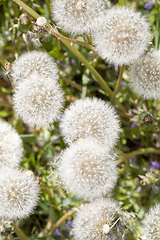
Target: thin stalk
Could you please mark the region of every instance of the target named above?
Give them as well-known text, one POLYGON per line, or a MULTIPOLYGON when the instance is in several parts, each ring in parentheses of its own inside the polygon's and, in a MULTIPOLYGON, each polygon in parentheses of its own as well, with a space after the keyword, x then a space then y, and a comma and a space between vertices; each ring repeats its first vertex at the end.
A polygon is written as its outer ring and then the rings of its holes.
POLYGON ((80 85, 73 81, 61 75, 59 75, 60 78, 66 82, 73 86, 80 91, 82 91, 82 87, 80 85))
POLYGON ((133 151, 127 154, 123 154, 124 157, 125 155, 125 158, 129 159, 138 155, 147 154, 160 154, 160 149, 158 149, 150 147, 151 148, 142 148, 138 150, 133 151))
POLYGON ((55 231, 62 223, 76 212, 76 211, 77 210, 73 209, 71 210, 61 217, 53 227, 51 230, 50 235, 53 235, 55 231))
POLYGON ((62 39, 72 43, 80 45, 87 48, 92 51, 94 51, 94 47, 91 45, 87 43, 81 41, 75 40, 77 39, 72 39, 64 36, 54 31, 54 29, 50 29, 49 26, 46 30, 53 35, 59 39, 62 39))
POLYGON ((29 240, 29 239, 19 227, 14 223, 12 223, 12 225, 14 228, 14 230, 17 235, 18 236, 19 236, 21 240, 29 240))
POLYGON ((119 5, 122 6, 124 5, 124 0, 119 0, 119 5))
POLYGON ((122 77, 124 69, 124 65, 123 64, 120 68, 119 76, 117 82, 115 89, 112 95, 111 102, 112 106, 114 104, 115 98, 117 93, 118 93, 122 79, 122 77))

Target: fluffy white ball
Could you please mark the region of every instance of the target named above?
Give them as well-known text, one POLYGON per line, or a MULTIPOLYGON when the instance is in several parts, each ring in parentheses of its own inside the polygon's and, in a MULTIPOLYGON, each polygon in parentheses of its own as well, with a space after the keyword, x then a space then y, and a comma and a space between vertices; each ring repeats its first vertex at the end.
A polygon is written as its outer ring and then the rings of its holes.
POLYGON ((101 145, 93 138, 85 138, 87 139, 82 139, 75 142, 70 145, 70 147, 63 151, 60 157, 58 170, 59 176, 64 187, 67 191, 78 197, 82 198, 86 200, 91 200, 101 196, 103 196, 112 191, 112 190, 116 183, 118 175, 117 162, 114 155, 110 153, 101 145))
POLYGON ((122 6, 124 7, 117 7, 106 11, 106 14, 102 14, 99 19, 97 26, 93 34, 93 42, 96 48, 95 49, 100 56, 108 62, 119 64, 117 65, 129 64, 135 60, 144 53, 147 49, 151 36, 149 30, 149 24, 144 16, 142 16, 140 12, 136 12, 134 9, 122 6))
POLYGON ((120 130, 118 117, 115 112, 114 108, 104 101, 100 99, 95 98, 91 99, 87 98, 84 100, 80 99, 71 104, 68 109, 66 109, 62 117, 60 125, 61 132, 64 139, 68 144, 80 138, 84 138, 88 136, 94 137, 100 142, 104 144, 106 148, 110 148, 114 146, 118 138, 119 134, 119 130, 120 130))
POLYGON ((41 51, 33 50, 35 51, 28 52, 21 55, 18 59, 14 61, 14 63, 12 67, 11 76, 14 84, 15 84, 20 81, 24 81, 26 78, 30 77, 31 74, 37 74, 41 77, 47 80, 48 77, 51 77, 54 81, 58 81, 59 78, 58 73, 58 69, 56 64, 54 61, 54 60, 48 53, 41 51))
POLYGON ((52 8, 53 20, 57 22, 58 26, 62 28, 66 31, 73 34, 80 35, 87 33, 89 33, 96 23, 96 19, 107 7, 106 2, 103 0, 57 0, 53 0, 52 3, 52 8))
POLYGON ((129 84, 133 91, 144 98, 145 99, 160 99, 160 51, 154 50, 153 52, 149 52, 145 55, 140 58, 130 67, 129 72, 130 79, 129 84))
POLYGON ((142 239, 147 240, 156 240, 160 239, 160 208, 160 204, 158 204, 153 207, 151 207, 148 213, 146 213, 144 218, 142 222, 142 226, 143 232, 142 239))
POLYGON ((0 174, 0 218, 3 218, 7 220, 14 220, 28 217, 33 211, 33 210, 37 204, 39 197, 39 186, 37 182, 35 181, 35 177, 27 174, 27 171, 22 171, 17 169, 7 168, 8 167, 1 169, 0 174))
POLYGON ((14 128, 6 122, 0 120, 0 169, 4 166, 8 166, 13 167, 18 165, 21 160, 23 152, 22 140, 14 128))
POLYGON ((41 127, 46 125, 55 121, 57 116, 59 115, 64 103, 63 93, 62 91, 59 83, 54 81, 51 77, 46 77, 34 74, 30 75, 32 76, 26 78, 25 81, 20 82, 17 86, 15 90, 15 94, 13 96, 14 108, 16 112, 22 119, 25 123, 30 125, 31 126, 37 126, 41 127))
MULTIPOLYGON (((89 204, 87 204, 83 206, 81 206, 79 213, 78 211, 73 222, 74 226, 74 230, 75 236, 77 240, 93 240, 112 239, 116 239, 114 238, 109 238, 112 237, 113 229, 111 228, 114 223, 118 220, 118 214, 120 210, 120 207, 117 202, 116 202, 112 199, 105 199, 101 198, 89 204)), ((118 237, 118 233, 117 233, 116 228, 115 224, 114 233, 116 233, 117 238, 118 237)), ((122 239, 121 237, 117 239, 122 239)), ((119 225, 119 221, 117 224, 119 225)), ((122 233, 121 236, 122 237, 122 233)))

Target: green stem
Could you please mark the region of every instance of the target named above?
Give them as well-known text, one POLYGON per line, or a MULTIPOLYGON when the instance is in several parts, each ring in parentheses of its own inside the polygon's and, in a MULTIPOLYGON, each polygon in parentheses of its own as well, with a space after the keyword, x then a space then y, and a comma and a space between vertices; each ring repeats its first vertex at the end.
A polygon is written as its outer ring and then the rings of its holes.
POLYGON ((87 43, 81 41, 75 40, 77 39, 72 39, 64 36, 56 32, 52 29, 50 29, 49 26, 46 30, 53 35, 59 39, 62 39, 72 43, 80 45, 87 48, 92 51, 94 51, 94 47, 91 45, 87 43))
POLYGON ((119 5, 122 6, 124 5, 124 0, 119 0, 119 5))
POLYGON ((115 98, 117 93, 118 93, 122 79, 122 77, 124 69, 124 65, 122 65, 120 69, 119 75, 115 89, 112 95, 111 102, 112 106, 114 104, 115 98))
POLYGON ((14 230, 17 235, 18 236, 19 236, 21 240, 29 240, 29 239, 19 227, 14 223, 12 223, 12 225, 14 228, 14 230))
POLYGON ((152 147, 148 148, 144 148, 137 150, 131 152, 127 154, 123 154, 124 157, 125 155, 125 158, 129 159, 133 157, 138 155, 149 154, 160 154, 160 149, 150 148, 152 147))
POLYGON ((71 210, 61 217, 53 227, 50 233, 50 235, 53 235, 55 231, 62 223, 76 212, 76 211, 77 210, 73 209, 71 210))
MULTIPOLYGON (((88 68, 93 75, 101 86, 106 92, 109 96, 111 99, 112 95, 112 91, 104 80, 101 76, 95 69, 87 60, 76 48, 67 41, 63 39, 60 39, 63 44, 70 50, 71 50, 76 57, 82 62, 83 62, 86 67, 87 68, 88 68)), ((12 0, 20 6, 28 13, 33 17, 36 19, 40 17, 40 15, 38 14, 24 3, 20 0, 12 0)), ((116 99, 116 103, 123 112, 125 112, 125 110, 122 104, 117 100, 116 99)), ((51 27, 49 23, 48 22, 47 26, 51 27)))

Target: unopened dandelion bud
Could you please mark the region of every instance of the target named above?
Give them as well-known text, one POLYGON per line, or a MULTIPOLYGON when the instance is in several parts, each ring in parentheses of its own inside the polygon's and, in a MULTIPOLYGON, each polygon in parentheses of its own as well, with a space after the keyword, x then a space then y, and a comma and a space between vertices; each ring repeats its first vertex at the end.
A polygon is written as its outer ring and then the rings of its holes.
POLYGON ((47 19, 43 17, 39 17, 36 22, 37 25, 45 27, 47 22, 47 19))

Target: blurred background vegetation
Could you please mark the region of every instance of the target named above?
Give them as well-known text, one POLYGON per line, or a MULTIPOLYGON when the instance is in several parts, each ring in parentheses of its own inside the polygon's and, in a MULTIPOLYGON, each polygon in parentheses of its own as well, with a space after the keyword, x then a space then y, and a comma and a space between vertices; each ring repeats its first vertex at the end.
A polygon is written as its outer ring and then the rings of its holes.
MULTIPOLYGON (((12 95, 14 91, 14 87, 5 73, 10 67, 16 57, 29 50, 35 49, 35 44, 32 44, 28 31, 38 34, 35 25, 35 20, 24 12, 21 8, 12 1, 6 0, 0 0, 0 67, 1 71, 0 86, 0 118, 10 123, 18 132, 21 136, 24 146, 24 157, 20 165, 22 169, 28 169, 34 172, 35 176, 39 177, 41 181, 41 196, 38 206, 32 215, 27 219, 18 221, 19 226, 30 239, 45 239, 49 240, 60 239, 74 239, 72 228, 73 211, 61 224, 58 229, 55 229, 55 224, 62 216, 75 207, 79 207, 83 201, 65 192, 62 187, 57 185, 56 173, 53 166, 54 159, 65 146, 59 131, 60 114, 55 123, 42 128, 32 128, 22 122, 14 112, 12 101, 12 95)), ((117 107, 117 112, 120 116, 121 120, 121 132, 120 139, 116 148, 121 152, 125 154, 125 158, 120 152, 119 163, 119 180, 111 196, 115 198, 122 205, 126 211, 134 211, 141 220, 145 212, 156 203, 160 203, 160 139, 159 135, 160 123, 160 101, 145 101, 133 93, 128 86, 128 74, 126 68, 123 74, 123 78, 119 92, 117 96, 128 114, 128 117, 124 116, 117 107)), ((53 36, 49 36, 43 42, 43 36, 39 36, 39 39, 42 43, 38 50, 46 51, 53 57, 58 64, 61 84, 65 93, 66 103, 66 107, 73 101, 82 97, 82 89, 87 86, 87 96, 95 96, 104 100, 109 101, 109 97, 95 79, 74 54, 58 40, 53 36)), ((159 1, 135 0, 125 1, 125 5, 133 7, 142 12, 147 18, 151 25, 151 31, 153 38, 151 48, 159 49, 160 45, 160 5, 159 1)), ((111 89, 115 88, 118 76, 118 67, 106 63, 89 50, 76 44, 76 47, 98 71, 109 85, 111 89)), ((54 24, 51 20, 50 5, 50 0, 24 0, 24 2, 38 13, 54 24)), ((8 228, 5 232, 1 232, 0 239, 21 239, 8 228)), ((118 4, 116 0, 112 0, 110 6, 118 4)), ((62 34, 68 37, 73 37, 64 32, 59 29, 62 34)), ((84 41, 83 37, 76 37, 77 40, 84 41)))

